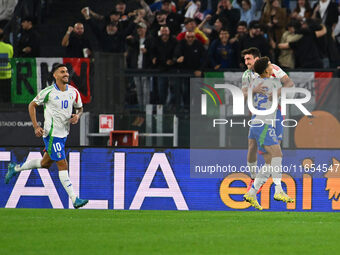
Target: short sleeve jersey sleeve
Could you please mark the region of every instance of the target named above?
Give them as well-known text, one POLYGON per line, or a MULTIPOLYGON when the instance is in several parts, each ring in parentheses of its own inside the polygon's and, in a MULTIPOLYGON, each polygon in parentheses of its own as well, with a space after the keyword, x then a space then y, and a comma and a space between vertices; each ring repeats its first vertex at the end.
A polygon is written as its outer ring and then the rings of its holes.
POLYGON ((273 70, 273 72, 275 76, 275 78, 281 79, 285 76, 287 75, 280 67, 274 64, 272 64, 273 70))
POLYGON ((37 96, 33 99, 33 103, 34 101, 38 106, 42 105, 48 100, 48 96, 49 94, 52 90, 53 86, 48 86, 50 87, 47 87, 39 92, 37 96))
POLYGON ((74 91, 75 95, 75 99, 73 103, 73 107, 76 108, 81 108, 83 106, 80 94, 78 90, 73 87, 72 88, 74 91))

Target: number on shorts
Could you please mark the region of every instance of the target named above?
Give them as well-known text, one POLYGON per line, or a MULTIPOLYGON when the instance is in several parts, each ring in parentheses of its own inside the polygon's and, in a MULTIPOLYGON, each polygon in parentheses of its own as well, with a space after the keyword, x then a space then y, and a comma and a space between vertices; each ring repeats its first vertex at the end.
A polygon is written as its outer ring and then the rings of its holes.
POLYGON ((61 151, 62 150, 61 146, 59 142, 58 142, 54 144, 53 143, 53 148, 55 152, 61 151))

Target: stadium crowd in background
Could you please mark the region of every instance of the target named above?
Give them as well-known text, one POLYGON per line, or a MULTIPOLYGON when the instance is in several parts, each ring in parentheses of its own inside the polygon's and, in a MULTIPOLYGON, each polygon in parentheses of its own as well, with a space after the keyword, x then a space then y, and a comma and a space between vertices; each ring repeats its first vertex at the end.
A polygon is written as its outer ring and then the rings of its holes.
MULTIPOLYGON (((231 68, 245 68, 240 55, 241 50, 251 47, 259 48, 263 56, 267 56, 275 63, 285 68, 335 68, 340 65, 340 47, 339 3, 331 0, 310 1, 306 0, 289 1, 281 0, 210 0, 204 1, 192 0, 112 0, 112 9, 106 13, 98 13, 87 5, 78 11, 81 17, 75 24, 70 24, 61 42, 67 57, 93 57, 93 43, 89 36, 89 32, 94 34, 99 46, 98 50, 111 53, 122 53, 126 56, 128 69, 154 69, 161 72, 176 71, 192 72, 194 76, 201 76, 203 69, 220 70, 231 68)), ((41 19, 39 12, 49 1, 33 0, 29 1, 1 1, 4 9, 0 15, 0 25, 7 28, 13 13, 15 4, 21 5, 20 16, 22 28, 17 40, 14 44, 14 56, 23 57, 45 57, 39 52, 40 42, 35 26, 41 19)), ((150 84, 148 77, 134 78, 139 104, 144 105, 149 102, 150 84)), ((166 78, 158 78, 159 102, 165 102, 171 100, 165 91, 171 86, 166 78)), ((10 42, 10 35, 5 39, 10 42)), ((186 89, 182 92, 186 95, 186 89)))
POLYGON ((62 47, 66 47, 66 53, 68 57, 73 57, 77 58, 86 57, 90 57, 91 55, 91 47, 89 39, 85 36, 84 31, 84 26, 82 23, 78 22, 73 26, 69 26, 63 38, 61 43, 62 47))
POLYGON ((22 32, 18 38, 18 43, 15 50, 16 55, 14 56, 19 57, 39 57, 40 55, 40 45, 39 36, 37 32, 34 28, 34 23, 33 18, 29 17, 23 17, 21 21, 22 32))
MULTIPOLYGON (((278 46, 282 43, 288 43, 292 40, 297 44, 307 36, 326 27, 326 33, 318 37, 313 37, 313 41, 317 47, 317 54, 322 61, 321 68, 335 67, 339 65, 339 44, 336 39, 340 32, 336 27, 338 23, 338 5, 335 1, 327 0, 312 1, 306 0, 296 0, 296 6, 292 7, 289 1, 271 0, 211 0, 205 1, 173 0, 128 0, 113 1, 112 10, 108 13, 98 13, 86 6, 81 11, 83 19, 70 25, 62 41, 62 46, 66 48, 66 56, 71 57, 91 57, 91 47, 87 30, 91 30, 95 35, 100 47, 100 51, 117 53, 128 52, 131 46, 126 38, 137 34, 137 25, 141 23, 146 24, 146 35, 152 44, 155 44, 160 36, 160 29, 163 25, 170 29, 170 37, 174 37, 179 41, 183 40, 188 32, 194 32, 197 40, 201 42, 207 52, 216 51, 216 45, 220 39, 220 29, 228 32, 228 44, 233 45, 233 53, 232 60, 225 49, 219 48, 217 53, 220 57, 217 63, 209 57, 202 60, 205 68, 214 68, 218 65, 222 68, 237 67, 243 67, 239 52, 252 46, 258 47, 263 55, 268 55, 271 60, 288 68, 302 68, 306 66, 299 60, 303 54, 299 51, 299 46, 288 50, 278 46), (283 56, 289 52, 289 63, 286 63, 283 56), (231 63, 225 66, 225 62, 231 63)), ((39 37, 35 29, 35 24, 39 24, 39 11, 43 1, 2 1, 2 12, 0 12, 0 27, 5 27, 10 21, 16 8, 21 5, 19 12, 22 26, 19 40, 16 42, 14 55, 22 57, 39 57, 39 37), (23 44, 31 43, 32 52, 21 52, 26 48, 23 44)), ((157 68, 157 63, 152 63, 145 68, 157 68)), ((210 53, 203 56, 211 56, 210 53)))

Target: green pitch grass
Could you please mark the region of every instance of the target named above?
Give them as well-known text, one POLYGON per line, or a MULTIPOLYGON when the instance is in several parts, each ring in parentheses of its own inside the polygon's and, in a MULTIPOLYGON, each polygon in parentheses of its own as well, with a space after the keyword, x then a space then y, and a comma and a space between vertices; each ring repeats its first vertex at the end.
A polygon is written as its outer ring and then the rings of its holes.
POLYGON ((185 212, 181 211, 124 211, 102 210, 67 210, 37 209, 0 209, 0 255, 13 254, 129 254, 273 254, 338 254, 340 247, 340 213, 307 213, 285 212, 216 212, 194 211, 185 212))

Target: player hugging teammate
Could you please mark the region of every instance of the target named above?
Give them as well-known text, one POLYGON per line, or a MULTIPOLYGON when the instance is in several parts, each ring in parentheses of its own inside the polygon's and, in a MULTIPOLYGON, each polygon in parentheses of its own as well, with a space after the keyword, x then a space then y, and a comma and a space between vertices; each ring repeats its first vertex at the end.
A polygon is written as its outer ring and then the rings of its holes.
MULTIPOLYGON (((274 200, 289 202, 294 202, 283 190, 281 185, 282 169, 282 153, 280 145, 282 138, 283 128, 281 124, 282 117, 279 105, 273 113, 266 115, 252 115, 252 125, 249 132, 248 141, 248 145, 247 164, 250 170, 251 180, 244 198, 247 201, 254 207, 262 211, 262 209, 257 200, 256 196, 262 186, 271 175, 275 186, 274 200), (257 162, 257 149, 264 156, 265 164, 256 174, 257 162)), ((271 63, 268 57, 261 57, 258 48, 249 48, 242 52, 247 68, 242 77, 242 90, 246 98, 248 94, 248 89, 252 89, 253 95, 253 105, 258 110, 267 110, 271 108, 272 102, 272 93, 276 92, 278 97, 280 97, 282 87, 294 87, 293 83, 286 73, 279 67, 271 63)))

